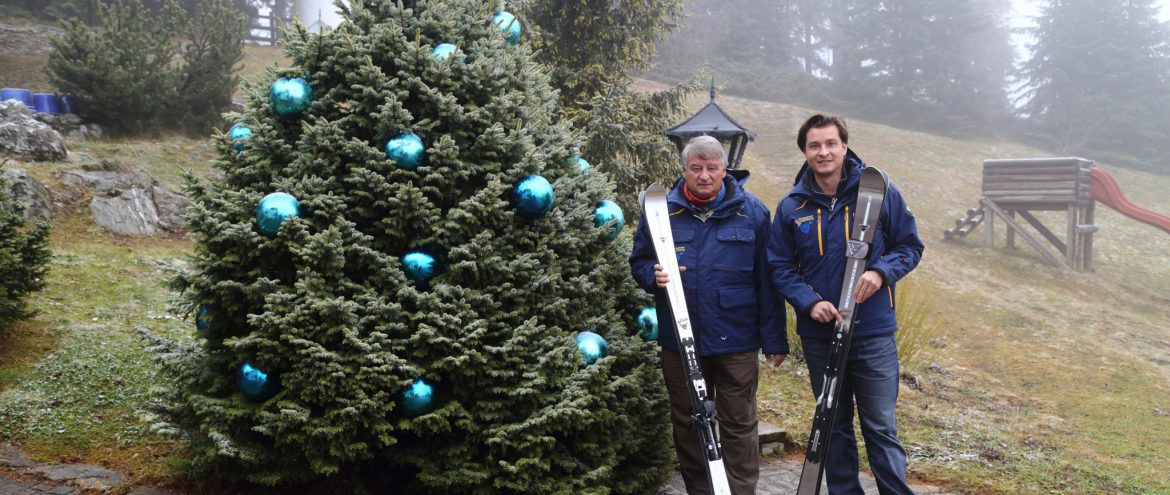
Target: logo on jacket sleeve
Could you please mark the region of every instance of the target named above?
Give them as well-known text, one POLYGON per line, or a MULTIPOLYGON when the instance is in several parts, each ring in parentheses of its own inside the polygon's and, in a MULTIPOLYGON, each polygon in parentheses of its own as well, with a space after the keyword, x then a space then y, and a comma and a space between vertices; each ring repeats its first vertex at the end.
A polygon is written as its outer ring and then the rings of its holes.
POLYGON ((811 226, 813 221, 815 217, 813 215, 809 215, 799 218, 797 218, 794 222, 800 231, 804 234, 809 234, 811 230, 811 226))

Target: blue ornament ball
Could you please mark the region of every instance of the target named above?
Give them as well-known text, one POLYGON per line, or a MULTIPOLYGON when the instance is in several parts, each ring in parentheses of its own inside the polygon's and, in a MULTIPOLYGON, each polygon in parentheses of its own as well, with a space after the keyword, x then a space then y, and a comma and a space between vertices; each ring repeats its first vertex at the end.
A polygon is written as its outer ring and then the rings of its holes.
POLYGON ((415 134, 408 132, 400 134, 389 140, 384 146, 384 150, 391 159, 395 161, 396 165, 401 168, 411 170, 415 169, 422 164, 425 154, 425 147, 422 140, 415 134))
POLYGON ((521 39, 522 33, 522 28, 518 19, 511 13, 504 11, 500 11, 495 14, 492 22, 499 30, 505 34, 507 42, 514 45, 521 39))
POLYGON ((601 200, 594 212, 595 218, 595 225, 599 227, 605 226, 611 222, 614 222, 609 233, 607 235, 607 239, 614 239, 622 229, 624 225, 624 215, 620 207, 614 202, 607 200, 601 200))
POLYGON ((584 359, 586 364, 592 364, 601 358, 606 356, 608 352, 608 344, 605 339, 596 333, 589 331, 582 331, 577 334, 575 340, 578 349, 584 359))
POLYGON ((268 399, 275 395, 279 390, 279 381, 278 377, 254 367, 248 363, 244 363, 240 368, 238 374, 238 386, 246 398, 256 401, 263 401, 268 399))
POLYGON ((554 202, 554 192, 551 184, 544 178, 538 175, 530 175, 523 179, 515 186, 513 195, 518 211, 523 215, 534 218, 543 216, 551 210, 554 202))
POLYGON ((197 310, 195 319, 196 329, 200 332, 205 333, 210 330, 212 322, 212 318, 208 308, 205 306, 200 306, 197 310))
POLYGON ((644 307, 641 311, 637 319, 642 338, 646 340, 653 340, 657 338, 658 334, 658 321, 656 308, 651 307, 644 307))
POLYGON ((442 61, 457 53, 457 48, 455 45, 448 43, 441 43, 434 48, 430 54, 430 58, 436 61, 442 61))
POLYGON ((397 400, 397 406, 404 416, 413 418, 426 413, 430 411, 434 404, 433 387, 421 378, 414 380, 410 386, 402 392, 397 400))
POLYGON ((415 250, 408 252, 402 259, 402 261, 405 273, 417 284, 421 286, 425 286, 435 274, 435 269, 436 261, 432 256, 424 252, 415 250))
POLYGON ((282 118, 296 117, 306 110, 311 105, 313 98, 313 92, 311 87, 304 79, 297 77, 283 77, 272 83, 269 94, 269 102, 274 112, 282 118))
POLYGON ((299 216, 299 201, 291 195, 281 192, 276 192, 266 195, 259 203, 257 213, 257 224, 261 232, 268 236, 275 236, 286 218, 299 216))
POLYGON ((243 124, 234 124, 229 131, 229 136, 234 145, 234 149, 238 152, 242 152, 248 147, 247 142, 253 137, 253 130, 243 124))
POLYGON ((583 175, 588 176, 589 174, 588 170, 591 166, 587 161, 580 156, 575 156, 569 160, 571 163, 576 164, 579 170, 583 175))

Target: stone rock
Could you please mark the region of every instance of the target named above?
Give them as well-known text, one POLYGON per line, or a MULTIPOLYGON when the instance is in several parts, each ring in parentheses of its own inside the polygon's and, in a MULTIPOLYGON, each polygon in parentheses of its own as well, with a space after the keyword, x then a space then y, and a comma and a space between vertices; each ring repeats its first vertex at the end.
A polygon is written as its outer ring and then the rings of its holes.
POLYGON ((767 443, 779 443, 783 444, 789 442, 788 433, 782 428, 774 424, 764 421, 759 421, 758 426, 758 431, 759 441, 761 445, 767 443))
POLYGON ((26 219, 50 219, 52 215, 51 194, 46 186, 28 174, 25 170, 4 168, 3 177, 7 185, 9 194, 20 204, 24 206, 24 215, 26 219))
POLYGON ((33 465, 28 456, 24 453, 7 444, 0 445, 0 466, 11 467, 29 467, 33 465))
POLYGON ((23 159, 29 159, 37 161, 57 161, 66 159, 67 153, 63 139, 59 133, 46 124, 35 119, 33 112, 21 103, 14 100, 0 101, 0 153, 23 159))
POLYGON ((183 214, 187 208, 188 198, 165 187, 157 184, 151 187, 150 192, 158 213, 161 227, 168 231, 174 232, 185 227, 185 222, 183 218, 183 214))
POLYGON ((102 192, 108 192, 128 189, 134 187, 150 187, 150 182, 143 183, 132 175, 115 171, 107 171, 67 170, 62 172, 63 177, 66 182, 95 189, 102 192))
POLYGON ((106 194, 92 198, 90 208, 96 223, 114 232, 126 235, 155 235, 161 231, 176 232, 186 227, 182 216, 188 204, 186 197, 163 186, 146 172, 136 166, 117 162, 104 161, 97 166, 98 170, 67 170, 61 173, 65 183, 94 189, 106 194))
POLYGON ((38 466, 31 469, 32 472, 39 474, 52 481, 66 482, 87 490, 99 490, 104 491, 109 490, 123 483, 126 479, 119 473, 99 466, 84 464, 65 464, 61 465, 38 466))
POLYGON ((101 138, 104 132, 101 126, 90 123, 84 123, 78 115, 72 114, 57 114, 35 113, 35 119, 46 124, 70 140, 87 139, 94 139, 101 138))
POLYGON ((147 191, 138 187, 133 187, 127 190, 109 192, 110 196, 103 196, 94 197, 90 204, 91 213, 96 223, 113 232, 126 235, 153 235, 158 233, 160 228, 158 211, 153 200, 147 191))

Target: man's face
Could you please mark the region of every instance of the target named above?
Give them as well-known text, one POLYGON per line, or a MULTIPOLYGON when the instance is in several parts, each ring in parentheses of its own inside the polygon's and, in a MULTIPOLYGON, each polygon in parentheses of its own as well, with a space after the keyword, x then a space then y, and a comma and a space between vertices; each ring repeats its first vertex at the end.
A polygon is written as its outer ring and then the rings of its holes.
POLYGON ((692 194, 700 198, 710 198, 719 192, 726 170, 724 165, 718 157, 702 158, 695 154, 691 154, 687 159, 683 172, 685 184, 692 194))
POLYGON ((835 178, 840 174, 847 148, 840 138, 837 126, 833 125, 809 129, 806 135, 806 144, 804 152, 807 162, 816 176, 824 178, 835 178))

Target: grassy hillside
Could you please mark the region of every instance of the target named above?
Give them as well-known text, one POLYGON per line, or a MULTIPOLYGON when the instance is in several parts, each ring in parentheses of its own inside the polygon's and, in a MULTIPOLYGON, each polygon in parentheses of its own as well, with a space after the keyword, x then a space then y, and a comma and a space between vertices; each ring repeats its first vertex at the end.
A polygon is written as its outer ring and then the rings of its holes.
MULTIPOLYGON (((1076 275, 1051 266, 1025 245, 1005 252, 1001 225, 994 249, 982 245, 982 228, 961 242, 940 242, 941 233, 978 200, 982 159, 1053 155, 1048 152, 1005 143, 956 140, 851 120, 851 145, 867 162, 888 171, 915 211, 927 249, 921 267, 911 275, 917 296, 928 303, 939 333, 929 347, 933 364, 904 383, 899 411, 902 433, 911 457, 910 474, 962 493, 1170 493, 1170 293, 1163 285, 1170 277, 1170 245, 1166 234, 1101 207, 1097 211, 1095 271, 1076 275)), ((89 219, 87 194, 79 191, 58 210, 52 240, 54 258, 48 288, 32 301, 41 314, 0 337, 0 439, 30 451, 39 461, 96 462, 126 471, 136 480, 175 484, 183 464, 182 442, 153 433, 144 410, 150 386, 165 385, 164 374, 151 361, 140 333, 192 339, 192 323, 168 312, 168 280, 192 248, 180 238, 132 239, 107 234, 89 219)), ((802 157, 795 145, 795 129, 812 110, 786 105, 724 97, 719 100, 730 114, 761 137, 748 148, 745 166, 754 173, 748 187, 772 206, 788 189, 802 157)), ((182 168, 206 175, 210 153, 203 141, 176 137, 153 140, 70 142, 71 162, 5 164, 27 169, 62 195, 68 191, 57 171, 119 159, 141 165, 167 183, 177 184, 182 168)), ((801 444, 813 406, 802 363, 789 362, 779 370, 765 370, 761 392, 762 415, 788 429, 801 444)), ((1096 164, 1114 174, 1131 200, 1147 208, 1170 214, 1170 178, 1096 164)), ((20 71, 8 71, 15 52, 0 54, 3 81, 36 81, 37 54, 23 54, 20 71)), ((247 71, 254 75, 280 57, 274 49, 249 50, 247 71)), ((1064 232, 1061 214, 1041 217, 1058 232, 1064 232)), ((705 96, 692 102, 696 109, 707 101, 705 96)))

